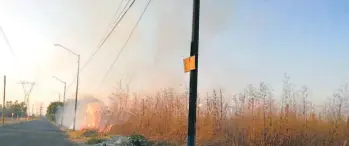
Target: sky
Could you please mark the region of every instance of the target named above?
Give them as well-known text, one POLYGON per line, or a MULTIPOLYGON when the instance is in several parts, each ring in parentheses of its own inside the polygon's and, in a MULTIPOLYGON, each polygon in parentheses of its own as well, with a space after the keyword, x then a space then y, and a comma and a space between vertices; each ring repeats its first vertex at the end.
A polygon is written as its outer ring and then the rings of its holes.
MULTIPOLYGON (((257 84, 263 81, 270 85, 278 94, 281 89, 284 72, 291 76, 291 82, 299 87, 306 84, 309 88, 310 98, 316 105, 321 103, 344 83, 348 82, 349 72, 349 1, 344 0, 203 0, 201 4, 200 29, 199 77, 199 92, 206 92, 216 88, 223 88, 228 98, 232 94, 243 90, 247 84, 257 84)), ((121 0, 107 0, 103 1, 85 0, 48 0, 44 1, 32 0, 0 0, 0 25, 4 31, 14 51, 13 56, 3 37, 0 38, 0 74, 7 74, 7 100, 23 100, 24 93, 22 87, 18 82, 23 80, 36 82, 30 101, 37 108, 39 103, 47 104, 52 101, 58 100, 58 92, 62 92, 63 85, 51 77, 55 76, 67 82, 68 86, 67 98, 73 98, 76 85, 74 81, 76 75, 77 57, 52 44, 60 44, 81 55, 81 66, 85 64, 102 40, 111 29, 110 24, 116 19, 115 14, 121 0)), ((142 12, 146 4, 147 0, 138 0, 126 15, 100 50, 80 73, 79 97, 91 95, 103 100, 119 86, 120 81, 124 84, 129 84, 131 91, 146 92, 168 87, 188 87, 188 74, 183 72, 183 59, 189 56, 191 36, 192 1, 184 0, 153 0, 135 30, 128 43, 108 75, 102 80, 110 66, 116 57, 142 12)))

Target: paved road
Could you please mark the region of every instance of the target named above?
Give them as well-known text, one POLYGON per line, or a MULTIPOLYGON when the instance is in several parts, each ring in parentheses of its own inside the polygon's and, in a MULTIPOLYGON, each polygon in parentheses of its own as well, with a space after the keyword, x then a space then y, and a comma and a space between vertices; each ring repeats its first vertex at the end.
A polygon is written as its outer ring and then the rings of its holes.
POLYGON ((27 122, 28 123, 15 124, 5 125, 1 127, 0 128, 0 145, 3 146, 74 146, 74 144, 70 142, 69 141, 65 135, 59 130, 60 129, 45 119, 40 119, 42 120, 38 120, 27 122))

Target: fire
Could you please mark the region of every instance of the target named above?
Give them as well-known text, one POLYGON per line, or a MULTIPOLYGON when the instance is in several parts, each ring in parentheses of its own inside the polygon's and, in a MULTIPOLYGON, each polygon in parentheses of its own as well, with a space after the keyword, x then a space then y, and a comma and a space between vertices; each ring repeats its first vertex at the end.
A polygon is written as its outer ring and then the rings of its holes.
POLYGON ((101 118, 101 106, 97 103, 90 103, 88 104, 87 105, 86 112, 82 129, 99 129, 100 125, 101 118))
POLYGON ((86 106, 85 114, 81 129, 82 130, 90 129, 97 130, 102 133, 106 133, 110 131, 113 125, 111 124, 106 123, 107 119, 106 121, 107 118, 103 118, 103 109, 101 104, 97 102, 93 102, 95 103, 88 103, 86 106))

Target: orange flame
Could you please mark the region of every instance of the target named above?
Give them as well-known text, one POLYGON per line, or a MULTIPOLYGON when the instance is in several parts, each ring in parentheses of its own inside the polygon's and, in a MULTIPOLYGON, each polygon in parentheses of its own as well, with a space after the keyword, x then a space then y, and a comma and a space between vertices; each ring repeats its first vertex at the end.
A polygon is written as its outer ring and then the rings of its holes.
POLYGON ((101 108, 99 104, 97 103, 89 103, 88 105, 87 103, 86 113, 83 124, 82 129, 98 129, 100 125, 101 115, 101 108))
POLYGON ((102 108, 100 104, 98 103, 89 103, 88 105, 87 103, 87 108, 86 108, 84 120, 82 124, 82 130, 90 129, 97 130, 102 133, 106 133, 110 131, 113 125, 109 124, 102 124, 102 108))

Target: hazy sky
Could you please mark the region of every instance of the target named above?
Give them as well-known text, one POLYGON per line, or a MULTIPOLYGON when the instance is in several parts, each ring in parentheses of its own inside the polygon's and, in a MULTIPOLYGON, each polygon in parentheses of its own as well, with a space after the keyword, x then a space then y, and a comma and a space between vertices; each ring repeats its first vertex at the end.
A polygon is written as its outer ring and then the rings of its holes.
MULTIPOLYGON (((349 1, 344 0, 212 0, 202 0, 201 13, 199 79, 199 91, 205 91, 214 87, 222 87, 228 93, 240 91, 249 83, 255 84, 264 81, 279 92, 284 73, 291 75, 291 81, 299 86, 306 85, 310 88, 311 98, 319 104, 338 87, 348 81, 349 73, 349 1)), ((65 80, 70 85, 76 75, 76 57, 64 50, 52 45, 56 43, 64 45, 77 53, 81 54, 81 66, 86 62, 109 30, 120 0, 107 0, 103 1, 91 0, 48 0, 44 1, 32 0, 0 0, 0 24, 5 32, 15 52, 13 57, 3 38, 0 39, 0 56, 1 74, 7 73, 8 79, 8 100, 23 100, 23 88, 17 83, 21 80, 36 81, 37 85, 34 89, 31 98, 32 103, 46 102, 57 100, 59 96, 55 92, 63 89, 63 85, 53 79, 53 75, 65 80)), ((147 0, 138 0, 98 53, 81 73, 80 84, 80 95, 92 94, 101 99, 105 99, 116 88, 120 79, 130 84, 131 90, 146 91, 163 87, 184 85, 188 87, 188 74, 183 73, 182 59, 188 56, 190 48, 191 28, 192 2, 188 0, 153 0, 121 56, 106 79, 101 83, 103 77, 118 53, 144 8, 147 0)), ((67 98, 71 98, 75 90, 75 83, 68 89, 67 98)))

